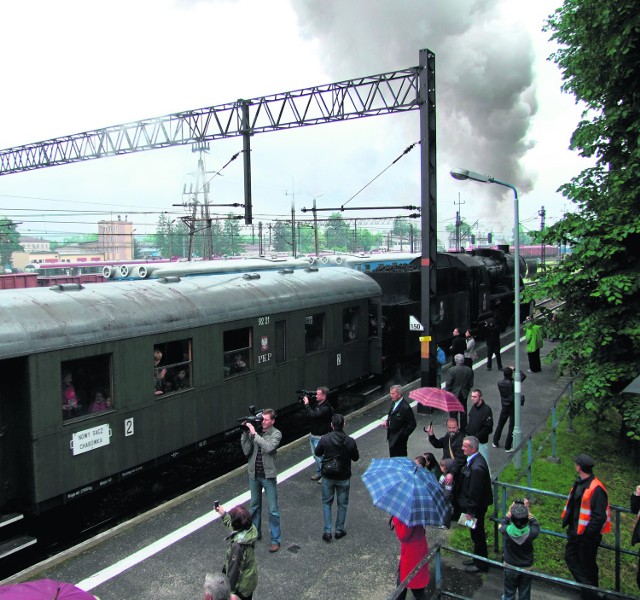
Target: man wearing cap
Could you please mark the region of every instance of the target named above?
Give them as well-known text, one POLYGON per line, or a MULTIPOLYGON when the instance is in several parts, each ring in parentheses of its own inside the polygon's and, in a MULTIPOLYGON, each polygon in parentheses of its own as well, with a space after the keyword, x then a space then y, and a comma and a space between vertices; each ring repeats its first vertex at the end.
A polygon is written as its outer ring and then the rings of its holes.
MULTIPOLYGON (((598 568, 596 560, 597 553, 603 534, 610 531, 610 512, 607 489, 593 474, 594 459, 586 454, 580 454, 575 459, 575 466, 578 477, 571 490, 562 514, 562 527, 567 527, 568 540, 565 550, 565 561, 576 582, 598 587, 598 568)), ((588 590, 581 590, 581 596, 588 600, 598 596, 588 590)))

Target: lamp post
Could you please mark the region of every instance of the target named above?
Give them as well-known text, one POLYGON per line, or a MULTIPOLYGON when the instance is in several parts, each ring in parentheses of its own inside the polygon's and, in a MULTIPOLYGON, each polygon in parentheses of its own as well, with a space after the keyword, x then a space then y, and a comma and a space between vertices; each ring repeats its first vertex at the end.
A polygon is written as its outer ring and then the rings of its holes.
MULTIPOLYGON (((516 187, 508 183, 498 180, 493 177, 464 169, 455 168, 450 173, 453 178, 459 180, 471 180, 484 183, 492 183, 506 187, 512 190, 514 194, 514 262, 514 289, 515 345, 514 400, 514 420, 513 441, 514 447, 518 448, 522 441, 521 418, 521 385, 520 352, 521 325, 520 316, 520 263, 519 240, 519 210, 518 193, 516 187)), ((517 467, 520 468, 522 459, 521 451, 519 449, 515 458, 517 467)))

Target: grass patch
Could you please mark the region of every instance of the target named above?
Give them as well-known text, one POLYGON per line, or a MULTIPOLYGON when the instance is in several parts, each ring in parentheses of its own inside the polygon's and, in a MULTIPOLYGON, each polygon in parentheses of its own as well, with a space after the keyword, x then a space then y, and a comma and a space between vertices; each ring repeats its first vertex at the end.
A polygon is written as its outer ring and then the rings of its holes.
MULTIPOLYGON (((531 510, 543 529, 558 532, 565 532, 561 527, 561 514, 567 496, 576 477, 575 465, 573 459, 578 453, 589 453, 595 460, 594 474, 603 482, 608 491, 610 504, 628 509, 630 495, 640 483, 640 469, 633 461, 626 443, 619 439, 620 423, 617 413, 612 411, 596 421, 589 415, 573 419, 573 430, 569 432, 567 419, 559 425, 556 445, 559 462, 551 461, 551 443, 544 443, 551 429, 551 424, 534 439, 533 447, 538 455, 532 466, 532 488, 561 494, 563 498, 555 498, 533 493, 526 494, 531 503, 531 510)), ((555 576, 572 579, 564 560, 565 539, 542 533, 535 543, 535 560, 534 569, 555 576)), ((615 551, 601 547, 598 554, 600 586, 615 590, 615 551)), ((636 574, 638 561, 637 557, 621 555, 621 593, 637 596, 636 574)), ((630 543, 636 516, 631 514, 620 514, 620 548, 637 552, 638 546, 634 549, 630 543)), ((460 527, 453 530, 449 542, 451 546, 472 552, 472 544, 467 529, 460 527)), ((511 463, 500 475, 499 482, 528 486, 526 474, 520 477, 511 463)), ((494 554, 494 526, 489 517, 493 514, 490 508, 486 523, 489 558, 501 561, 501 554, 494 554)), ((612 532, 603 536, 603 543, 615 547, 615 513, 612 509, 612 532)), ((515 497, 523 496, 521 491, 508 492, 507 507, 515 497)), ((522 462, 526 464, 526 450, 522 462)))

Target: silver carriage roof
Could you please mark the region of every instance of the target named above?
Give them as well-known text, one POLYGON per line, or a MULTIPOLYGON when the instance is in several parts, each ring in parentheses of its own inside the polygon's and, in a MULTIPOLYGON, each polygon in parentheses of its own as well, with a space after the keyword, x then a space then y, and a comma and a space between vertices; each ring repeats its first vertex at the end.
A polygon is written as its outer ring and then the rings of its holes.
POLYGON ((65 348, 180 330, 215 323, 231 322, 252 317, 323 306, 330 302, 338 303, 379 296, 380 288, 371 278, 354 270, 337 267, 330 269, 287 270, 254 274, 214 275, 180 279, 152 280, 89 284, 78 290, 74 285, 0 291, 0 359, 65 348))

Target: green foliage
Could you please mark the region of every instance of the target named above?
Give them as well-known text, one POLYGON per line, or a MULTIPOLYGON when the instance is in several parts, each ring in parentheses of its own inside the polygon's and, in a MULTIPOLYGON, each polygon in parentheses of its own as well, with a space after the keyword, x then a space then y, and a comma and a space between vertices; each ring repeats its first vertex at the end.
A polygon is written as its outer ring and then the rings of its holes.
POLYGON ((15 251, 22 251, 23 249, 19 242, 19 234, 17 231, 17 225, 11 220, 4 217, 0 217, 0 265, 2 268, 11 266, 11 254, 15 251))
POLYGON ((640 167, 640 88, 637 75, 640 65, 640 16, 635 2, 616 0, 566 0, 548 21, 548 30, 561 47, 552 57, 562 71, 565 90, 587 105, 570 144, 583 155, 594 159, 595 164, 561 187, 562 194, 576 205, 576 209, 539 236, 538 240, 551 245, 568 245, 573 253, 538 278, 538 287, 527 295, 540 299, 550 297, 566 302, 558 318, 555 335, 560 341, 550 358, 558 360, 561 372, 583 372, 584 378, 573 407, 576 412, 587 411, 600 416, 612 405, 623 415, 628 436, 640 441, 640 397, 621 398, 618 393, 633 378, 640 374, 640 261, 637 249, 640 245, 640 207, 637 178, 640 167))

